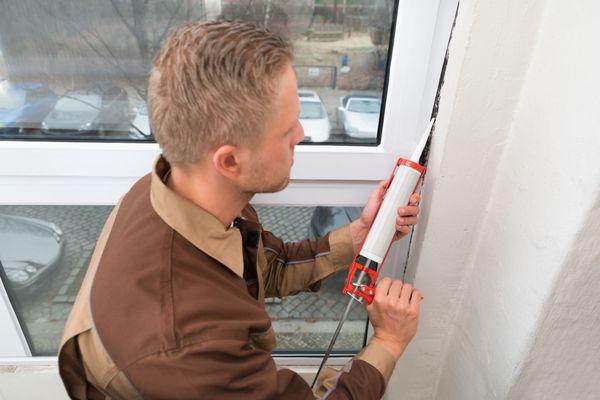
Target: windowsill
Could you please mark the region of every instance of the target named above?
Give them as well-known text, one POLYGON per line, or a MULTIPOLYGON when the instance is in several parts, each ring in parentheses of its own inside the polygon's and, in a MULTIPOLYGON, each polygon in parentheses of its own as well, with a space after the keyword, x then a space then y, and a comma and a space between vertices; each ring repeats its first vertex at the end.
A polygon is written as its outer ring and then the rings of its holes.
MULTIPOLYGON (((23 357, 1 358, 0 356, 0 373, 9 371, 3 371, 1 368, 6 366, 27 367, 57 367, 57 357, 49 357, 23 357)), ((322 357, 309 357, 305 355, 299 355, 297 356, 273 357, 278 367, 282 367, 289 368, 293 370, 297 367, 301 368, 307 372, 314 370, 315 373, 321 361, 322 357)), ((343 365, 352 358, 347 356, 341 357, 331 356, 326 364, 330 366, 338 367, 343 365)))

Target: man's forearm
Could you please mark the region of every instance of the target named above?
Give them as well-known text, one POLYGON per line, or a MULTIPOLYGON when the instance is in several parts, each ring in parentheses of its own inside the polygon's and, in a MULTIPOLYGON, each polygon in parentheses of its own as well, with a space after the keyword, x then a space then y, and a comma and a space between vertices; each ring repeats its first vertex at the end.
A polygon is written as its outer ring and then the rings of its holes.
POLYGON ((369 226, 363 222, 361 218, 360 218, 350 223, 350 229, 352 240, 352 244, 354 249, 354 253, 357 254, 361 249, 365 238, 368 231, 369 226))
POLYGON ((337 271, 348 268, 355 255, 350 226, 346 225, 329 233, 328 236, 311 241, 307 239, 297 243, 286 243, 269 232, 263 231, 263 244, 267 261, 262 272, 266 296, 271 297, 281 297, 304 291, 315 291, 319 289, 321 281, 337 271))

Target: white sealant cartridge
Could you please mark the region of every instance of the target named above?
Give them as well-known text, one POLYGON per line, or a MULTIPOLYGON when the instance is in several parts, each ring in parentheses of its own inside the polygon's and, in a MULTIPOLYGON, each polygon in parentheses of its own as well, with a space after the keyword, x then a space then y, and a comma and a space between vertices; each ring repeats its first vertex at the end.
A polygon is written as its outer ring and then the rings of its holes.
POLYGON ((366 300, 370 305, 374 294, 374 287, 377 276, 378 267, 384 262, 396 231, 395 226, 396 216, 398 208, 408 204, 411 196, 415 191, 420 180, 426 169, 418 163, 431 131, 434 122, 432 118, 410 159, 399 158, 386 188, 383 200, 378 210, 361 249, 351 266, 343 293, 349 295, 359 301, 366 300), (369 281, 364 281, 368 275, 369 281))
POLYGON ((408 204, 410 197, 414 192, 418 182, 425 168, 407 159, 399 158, 392 181, 385 193, 385 197, 380 207, 361 250, 359 254, 370 260, 381 264, 386 256, 389 246, 396 231, 395 226, 397 209, 401 206, 408 204))

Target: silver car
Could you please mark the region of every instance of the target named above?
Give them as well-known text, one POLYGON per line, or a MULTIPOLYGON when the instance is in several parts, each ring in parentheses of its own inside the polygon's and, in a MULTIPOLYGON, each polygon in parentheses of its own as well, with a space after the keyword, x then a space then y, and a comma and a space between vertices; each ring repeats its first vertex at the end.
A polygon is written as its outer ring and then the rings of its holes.
POLYGON ((42 285, 49 275, 60 265, 64 251, 65 241, 61 229, 53 223, 36 219, 0 214, 0 266, 8 282, 3 282, 17 293, 31 294, 42 285))

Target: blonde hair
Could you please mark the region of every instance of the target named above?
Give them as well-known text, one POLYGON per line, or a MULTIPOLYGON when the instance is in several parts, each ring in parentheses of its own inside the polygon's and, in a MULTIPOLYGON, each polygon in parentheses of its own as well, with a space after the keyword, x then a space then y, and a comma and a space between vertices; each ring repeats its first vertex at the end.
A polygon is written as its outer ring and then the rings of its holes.
POLYGON ((222 21, 206 23, 194 23, 183 25, 172 30, 154 60, 149 80, 148 94, 150 119, 153 133, 166 159, 171 163, 177 165, 191 164, 199 160, 206 152, 223 144, 250 145, 257 143, 262 135, 276 96, 279 80, 285 66, 292 63, 293 57, 291 44, 279 36, 250 23, 237 21, 222 21))

